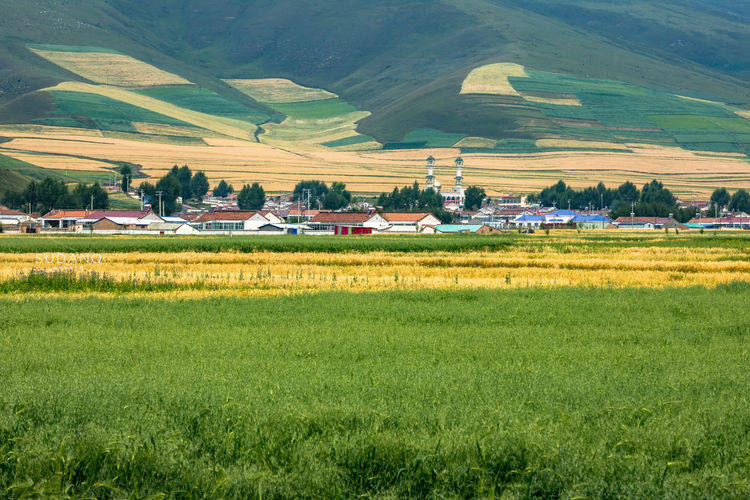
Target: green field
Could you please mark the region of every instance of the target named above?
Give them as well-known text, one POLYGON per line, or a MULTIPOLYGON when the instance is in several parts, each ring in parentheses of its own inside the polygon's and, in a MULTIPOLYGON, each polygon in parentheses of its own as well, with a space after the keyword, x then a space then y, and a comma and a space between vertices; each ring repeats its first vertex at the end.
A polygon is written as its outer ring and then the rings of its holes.
POLYGON ((193 86, 169 86, 135 90, 136 92, 151 97, 188 109, 208 114, 241 120, 256 124, 262 123, 269 119, 269 116, 235 101, 229 99, 207 89, 193 86))
POLYGON ((131 122, 145 122, 190 127, 188 123, 142 108, 96 94, 64 91, 47 91, 54 98, 55 110, 46 116, 31 121, 45 125, 78 127, 127 132, 138 132, 131 122))
MULTIPOLYGON (((29 183, 31 179, 10 169, 0 167, 0 196, 7 191, 23 191, 29 183)), ((0 166, 1 162, 2 157, 0 155, 0 166)))
POLYGON ((66 173, 64 170, 48 169, 41 167, 7 156, 0 154, 0 168, 8 170, 15 174, 31 179, 41 181, 48 177, 68 183, 73 182, 78 182, 89 183, 98 182, 103 183, 110 180, 111 176, 107 172, 95 171, 70 170, 66 173))
POLYGON ((493 292, 478 291, 363 294, 333 293, 264 299, 210 299, 198 301, 0 299, 0 380, 0 489, 9 496, 146 497, 162 493, 183 498, 220 497, 463 497, 507 495, 521 497, 744 497, 749 495, 747 450, 750 421, 748 358, 750 287, 735 284, 714 290, 580 290, 493 292))
POLYGON ((432 129, 420 129, 410 132, 403 140, 404 143, 418 143, 422 144, 422 147, 433 148, 449 148, 454 146, 455 144, 466 136, 465 134, 451 134, 432 129))
POLYGON ((337 98, 291 103, 277 103, 269 104, 274 109, 286 115, 296 119, 313 120, 324 120, 334 118, 351 113, 358 112, 357 108, 337 98))

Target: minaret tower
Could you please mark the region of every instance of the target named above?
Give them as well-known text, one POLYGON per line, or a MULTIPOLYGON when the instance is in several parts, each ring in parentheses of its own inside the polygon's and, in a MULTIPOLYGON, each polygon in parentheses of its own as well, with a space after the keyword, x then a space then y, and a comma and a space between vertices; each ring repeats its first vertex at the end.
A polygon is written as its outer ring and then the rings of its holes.
POLYGON ((455 186, 457 190, 462 188, 463 177, 462 176, 462 168, 464 163, 462 158, 458 157, 455 161, 456 173, 455 182, 455 186))
POLYGON ((426 188, 435 188, 435 178, 434 173, 435 159, 432 155, 427 158, 427 163, 428 173, 426 179, 426 188))

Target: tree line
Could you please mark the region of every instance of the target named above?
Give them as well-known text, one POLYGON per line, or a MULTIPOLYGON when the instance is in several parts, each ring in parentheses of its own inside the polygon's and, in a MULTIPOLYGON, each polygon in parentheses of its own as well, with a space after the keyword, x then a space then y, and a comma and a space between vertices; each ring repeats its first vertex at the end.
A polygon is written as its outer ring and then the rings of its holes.
POLYGON ((79 183, 70 189, 66 183, 49 177, 40 181, 31 181, 23 191, 6 191, 2 199, 2 204, 10 208, 25 211, 38 212, 44 214, 54 209, 106 209, 110 206, 108 192, 97 183, 89 184, 79 183))
POLYGON ((529 196, 527 201, 545 206, 552 206, 562 209, 582 210, 609 209, 609 217, 614 220, 619 217, 629 216, 631 212, 640 217, 666 217, 672 214, 677 221, 686 222, 695 216, 697 210, 693 207, 681 207, 677 205, 677 199, 671 191, 658 181, 654 180, 646 184, 639 190, 635 184, 628 181, 615 188, 608 188, 601 182, 594 186, 578 190, 572 188, 561 180, 555 184, 529 196))

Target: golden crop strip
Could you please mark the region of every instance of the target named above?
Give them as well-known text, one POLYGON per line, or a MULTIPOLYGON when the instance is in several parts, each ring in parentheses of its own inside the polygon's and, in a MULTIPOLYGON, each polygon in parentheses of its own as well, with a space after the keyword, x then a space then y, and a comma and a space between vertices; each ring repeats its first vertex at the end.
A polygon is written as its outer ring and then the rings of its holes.
POLYGON ((83 274, 94 272, 106 275, 116 280, 135 280, 191 286, 201 285, 206 289, 169 292, 178 296, 238 295, 242 296, 302 293, 329 290, 369 291, 431 289, 601 287, 646 287, 653 288, 699 286, 709 287, 737 281, 750 282, 750 261, 733 250, 719 248, 687 249, 640 247, 625 249, 589 251, 569 248, 555 249, 538 247, 526 250, 470 252, 465 253, 435 252, 404 254, 389 252, 359 253, 274 253, 270 252, 242 253, 229 252, 215 253, 186 252, 180 253, 104 253, 100 263, 81 262, 67 254, 0 254, 0 281, 14 278, 32 271, 70 271, 83 274))
POLYGON ((131 87, 146 87, 156 85, 192 85, 189 81, 177 75, 162 70, 149 64, 122 54, 99 52, 73 52, 32 49, 34 53, 65 69, 81 76, 91 81, 104 84, 131 87))
MULTIPOLYGON (((300 149, 289 150, 237 139, 205 139, 206 145, 150 143, 140 140, 92 135, 90 131, 37 127, 0 127, 0 135, 12 139, 0 145, 0 154, 24 155, 23 159, 33 164, 36 160, 52 167, 65 168, 50 155, 64 155, 67 161, 63 164, 71 169, 92 170, 93 164, 81 156, 140 164, 151 182, 162 176, 175 164, 189 164, 193 170, 204 170, 213 184, 223 178, 235 185, 259 181, 267 191, 290 191, 299 180, 318 179, 328 182, 343 181, 352 192, 379 193, 422 180, 426 172, 424 165, 425 157, 432 154, 438 161, 437 178, 445 186, 453 185, 453 161, 461 152, 457 149, 442 149, 379 151, 329 151, 298 145, 300 149), (35 159, 29 153, 45 154, 35 159)), ((707 196, 717 187, 750 189, 750 172, 745 159, 714 155, 709 156, 680 149, 660 146, 630 145, 633 153, 572 151, 527 155, 469 154, 464 156, 466 163, 464 170, 465 184, 483 186, 491 196, 511 191, 519 193, 537 191, 562 179, 574 188, 590 187, 593 178, 611 187, 628 180, 640 185, 658 178, 679 195, 707 196)))

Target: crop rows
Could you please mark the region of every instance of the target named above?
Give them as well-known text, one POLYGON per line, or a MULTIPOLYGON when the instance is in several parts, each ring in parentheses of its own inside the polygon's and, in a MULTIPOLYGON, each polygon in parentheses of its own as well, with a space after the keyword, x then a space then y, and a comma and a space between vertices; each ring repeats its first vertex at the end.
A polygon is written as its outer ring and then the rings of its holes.
POLYGON ((237 252, 115 253, 100 254, 93 261, 88 254, 47 253, 43 254, 24 253, 0 254, 0 279, 5 281, 4 290, 8 293, 49 292, 43 274, 49 273, 53 281, 59 278, 58 273, 69 273, 72 280, 70 291, 77 292, 83 290, 108 292, 107 288, 97 289, 88 284, 91 274, 117 284, 112 291, 146 292, 184 290, 203 290, 200 295, 221 294, 246 296, 331 290, 370 291, 419 289, 605 287, 648 287, 652 288, 698 286, 714 287, 723 283, 750 282, 750 262, 734 249, 657 247, 593 249, 563 245, 557 248, 545 247, 456 252, 439 251, 402 253, 378 251, 366 252, 297 252, 280 254, 272 251, 237 252), (76 276, 85 283, 82 288, 76 281, 76 276))

